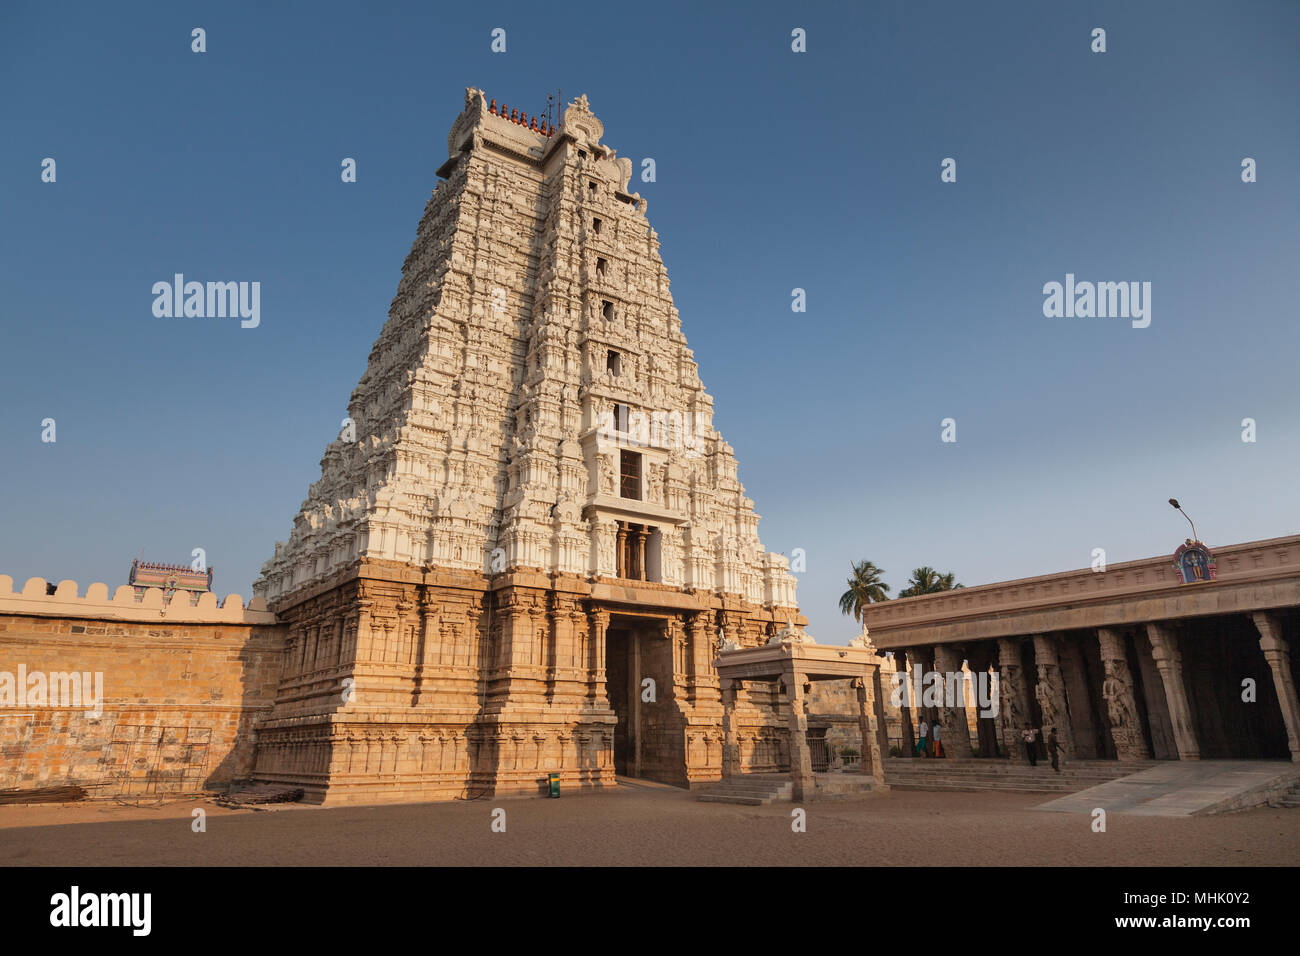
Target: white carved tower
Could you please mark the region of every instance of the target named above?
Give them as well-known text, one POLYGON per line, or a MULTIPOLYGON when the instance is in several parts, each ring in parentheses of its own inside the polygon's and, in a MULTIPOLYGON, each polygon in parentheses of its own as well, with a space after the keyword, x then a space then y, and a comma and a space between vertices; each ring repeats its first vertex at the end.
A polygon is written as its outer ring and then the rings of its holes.
MULTIPOLYGON (((465 787, 528 789, 533 771, 555 762, 583 783, 602 783, 617 744, 606 738, 616 723, 635 750, 635 767, 687 783, 716 777, 721 741, 712 648, 719 637, 756 645, 799 612, 786 558, 764 551, 732 449, 712 427, 712 406, 684 337, 644 198, 628 191, 633 164, 601 143, 603 127, 582 96, 567 106, 558 129, 522 120, 471 88, 448 137, 449 157, 424 211, 388 317, 348 406, 349 423, 327 451, 286 543, 278 544, 254 589, 292 624, 280 703, 262 733, 267 740, 309 721, 333 743, 319 795, 339 789, 340 740, 378 735, 412 789, 437 794, 465 787), (659 666, 670 708, 643 714, 607 686, 607 632, 642 634, 646 627, 673 646, 660 661, 658 645, 638 646, 609 666, 641 674, 659 666), (464 736, 463 781, 447 777, 440 744, 437 781, 410 738, 412 726, 464 736), (326 692, 347 675, 364 691, 341 705, 326 692)), ((262 775, 271 780, 294 776, 272 760, 262 775)))

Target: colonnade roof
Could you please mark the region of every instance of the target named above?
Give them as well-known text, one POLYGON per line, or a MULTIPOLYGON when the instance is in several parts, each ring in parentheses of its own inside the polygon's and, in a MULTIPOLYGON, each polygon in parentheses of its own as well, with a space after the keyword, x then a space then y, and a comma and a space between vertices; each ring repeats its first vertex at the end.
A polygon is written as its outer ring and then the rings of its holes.
POLYGON ((1185 585, 1170 555, 1008 581, 871 604, 862 609, 872 642, 883 650, 922 645, 996 639, 1065 630, 1133 626, 1148 622, 1226 614, 1238 614, 1300 606, 1300 534, 1213 548, 1218 578, 1185 585))

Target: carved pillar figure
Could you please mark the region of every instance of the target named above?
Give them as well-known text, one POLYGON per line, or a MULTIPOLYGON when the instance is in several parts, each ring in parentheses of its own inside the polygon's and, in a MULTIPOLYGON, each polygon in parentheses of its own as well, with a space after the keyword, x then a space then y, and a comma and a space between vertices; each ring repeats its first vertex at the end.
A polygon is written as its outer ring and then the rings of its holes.
POLYGON ((895 649, 894 654, 895 673, 903 685, 900 689, 900 717, 903 757, 915 757, 916 743, 913 726, 912 708, 920 703, 912 700, 912 687, 907 670, 907 649, 895 649))
POLYGON ((1142 759, 1149 756, 1142 729, 1123 637, 1115 631, 1108 628, 1099 628, 1098 635, 1103 673, 1102 693, 1110 723, 1111 735, 1118 759, 1142 759))
POLYGON ((942 728, 940 743, 952 758, 970 758, 973 754, 964 700, 964 683, 962 668, 962 655, 957 649, 949 645, 934 645, 935 670, 940 674, 944 686, 940 722, 942 728))
POLYGON ((1152 655, 1164 686, 1166 700, 1174 733, 1179 759, 1188 760, 1200 759, 1199 745, 1183 679, 1181 654, 1174 633, 1167 625, 1157 622, 1150 622, 1145 625, 1152 648, 1152 655))
POLYGON ((861 774, 872 774, 876 788, 884 788, 885 783, 883 755, 879 741, 876 709, 874 697, 874 673, 864 678, 856 678, 853 683, 857 693, 859 727, 863 744, 861 750, 861 774))
POLYGON ((1058 740, 1067 757, 1074 757, 1076 753, 1065 688, 1055 641, 1050 635, 1033 635, 1037 673, 1035 692, 1042 714, 1041 740, 1045 744, 1052 729, 1056 728, 1058 740))
POLYGON ((1300 705, 1291 667, 1289 646, 1281 634, 1279 618, 1274 614, 1267 612, 1255 612, 1252 617, 1261 636, 1260 645, 1272 672, 1276 691, 1287 733, 1288 745, 1293 761, 1300 761, 1300 705))
POLYGON ((815 787, 810 752, 807 741, 807 718, 805 708, 805 688, 806 676, 799 672, 787 673, 783 679, 790 708, 789 724, 790 748, 790 762, 793 791, 792 797, 795 802, 801 802, 812 796, 815 787))
POLYGON ((739 682, 729 678, 724 678, 720 681, 723 710, 723 735, 722 770, 723 778, 728 779, 738 776, 740 772, 739 751, 739 743, 735 710, 739 682))

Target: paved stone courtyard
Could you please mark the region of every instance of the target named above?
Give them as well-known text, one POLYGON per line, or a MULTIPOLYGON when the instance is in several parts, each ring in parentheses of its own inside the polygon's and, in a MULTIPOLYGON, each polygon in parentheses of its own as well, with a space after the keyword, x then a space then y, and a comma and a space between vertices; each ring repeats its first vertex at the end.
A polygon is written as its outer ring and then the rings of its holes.
POLYGON ((683 790, 619 788, 616 792, 547 799, 485 800, 453 803, 329 808, 289 806, 259 811, 230 811, 202 801, 181 801, 154 808, 93 805, 0 807, 0 865, 220 865, 748 865, 854 866, 1117 865, 1121 866, 1292 865, 1300 856, 1300 810, 1270 809, 1187 819, 1111 815, 1106 833, 1092 833, 1087 815, 1033 812, 1042 795, 898 792, 852 801, 807 804, 807 833, 791 832, 791 804, 749 807, 701 803, 683 790), (191 832, 191 811, 200 806, 207 812, 207 833, 191 832), (506 810, 506 833, 491 832, 492 811, 506 810))

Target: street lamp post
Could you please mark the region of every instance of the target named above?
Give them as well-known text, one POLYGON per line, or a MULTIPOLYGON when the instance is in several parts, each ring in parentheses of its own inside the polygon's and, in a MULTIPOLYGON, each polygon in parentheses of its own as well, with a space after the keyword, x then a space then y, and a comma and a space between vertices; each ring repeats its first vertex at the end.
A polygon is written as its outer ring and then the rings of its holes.
POLYGON ((1194 524, 1190 518, 1182 508, 1176 498, 1168 499, 1170 505, 1180 512, 1189 523, 1193 532, 1193 541, 1199 541, 1194 524))

